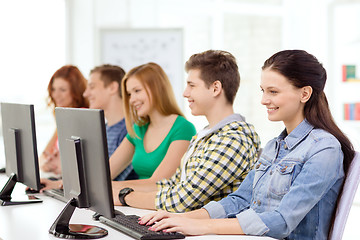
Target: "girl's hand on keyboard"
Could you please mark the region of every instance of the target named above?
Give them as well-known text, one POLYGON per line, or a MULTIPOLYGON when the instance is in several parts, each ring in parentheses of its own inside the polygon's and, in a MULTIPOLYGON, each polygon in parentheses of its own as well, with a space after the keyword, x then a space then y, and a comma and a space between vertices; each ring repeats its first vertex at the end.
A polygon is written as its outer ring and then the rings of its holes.
POLYGON ((181 233, 185 235, 203 235, 211 233, 211 229, 207 223, 210 219, 195 219, 183 217, 171 217, 169 218, 165 218, 155 224, 149 228, 149 230, 156 231, 173 232, 177 232, 181 233))
POLYGON ((165 218, 174 217, 180 215, 180 214, 173 213, 169 213, 169 212, 163 210, 159 210, 159 211, 145 215, 144 216, 139 218, 139 224, 144 225, 150 226, 154 224, 154 223, 159 221, 165 218))

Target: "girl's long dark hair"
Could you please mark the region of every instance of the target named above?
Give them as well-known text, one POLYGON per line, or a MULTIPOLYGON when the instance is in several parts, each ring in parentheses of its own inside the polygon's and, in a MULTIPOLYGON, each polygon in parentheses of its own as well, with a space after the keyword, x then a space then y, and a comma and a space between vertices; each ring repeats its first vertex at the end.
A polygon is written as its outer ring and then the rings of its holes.
MULTIPOLYGON (((353 146, 350 141, 346 136, 339 128, 334 121, 329 108, 326 96, 323 90, 326 82, 327 76, 326 71, 318 60, 312 55, 302 50, 285 50, 275 54, 266 60, 262 68, 263 70, 268 69, 274 70, 284 76, 296 87, 301 88, 305 86, 311 86, 313 90, 311 97, 306 103, 304 109, 304 115, 308 122, 316 128, 323 129, 335 136, 340 143, 342 151, 344 155, 343 166, 345 174, 345 178, 355 154, 353 146)), ((331 218, 329 235, 332 229, 335 218, 335 212, 338 204, 338 200, 331 218)), ((338 195, 341 196, 343 190, 343 186, 338 195)))
POLYGON ((327 76, 326 71, 320 62, 312 55, 302 50, 285 50, 277 53, 272 56, 267 60, 265 62, 262 68, 264 70, 268 68, 277 72, 286 77, 290 82, 290 83, 296 87, 301 88, 305 86, 311 86, 313 90, 312 95, 309 100, 305 105, 304 110, 304 115, 308 122, 316 128, 323 129, 335 136, 340 143, 344 156, 343 164, 345 173, 346 174, 353 158, 355 154, 353 146, 347 137, 339 128, 336 124, 331 114, 326 96, 323 90, 326 82, 327 76))

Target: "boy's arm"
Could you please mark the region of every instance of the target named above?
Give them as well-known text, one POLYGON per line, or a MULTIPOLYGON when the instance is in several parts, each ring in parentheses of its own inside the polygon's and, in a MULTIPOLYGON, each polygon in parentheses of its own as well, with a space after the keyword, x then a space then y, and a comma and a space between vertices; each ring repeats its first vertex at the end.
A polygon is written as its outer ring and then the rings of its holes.
POLYGON ((125 196, 125 201, 129 206, 144 209, 148 209, 155 210, 155 201, 156 191, 150 192, 142 192, 134 191, 125 196))
POLYGON ((172 185, 160 186, 160 189, 157 193, 155 200, 155 208, 162 209, 172 212, 181 212, 188 211, 202 207, 212 197, 216 194, 221 198, 219 191, 238 179, 243 175, 244 171, 248 172, 249 166, 249 158, 255 157, 256 151, 251 151, 252 146, 245 135, 240 138, 230 134, 225 134, 220 136, 214 136, 207 140, 201 153, 198 158, 193 156, 191 160, 187 165, 187 176, 185 181, 178 181, 172 185))
POLYGON ((112 181, 113 187, 113 199, 115 205, 121 205, 120 201, 118 196, 121 189, 127 187, 133 188, 134 192, 129 193, 125 198, 125 202, 132 207, 150 209, 155 209, 155 198, 157 191, 157 185, 163 186, 170 185, 177 181, 179 178, 180 170, 178 168, 173 176, 169 179, 164 179, 157 182, 156 183, 148 179, 128 181, 112 181), (135 182, 141 184, 141 187, 136 186, 135 182))

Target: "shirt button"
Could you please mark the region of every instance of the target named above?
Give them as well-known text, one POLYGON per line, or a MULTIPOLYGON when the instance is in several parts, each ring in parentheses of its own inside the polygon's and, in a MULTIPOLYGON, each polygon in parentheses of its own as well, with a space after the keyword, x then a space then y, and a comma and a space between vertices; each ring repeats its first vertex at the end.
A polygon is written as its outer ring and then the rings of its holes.
POLYGON ((280 171, 283 173, 286 171, 287 167, 286 165, 285 167, 283 167, 280 171))

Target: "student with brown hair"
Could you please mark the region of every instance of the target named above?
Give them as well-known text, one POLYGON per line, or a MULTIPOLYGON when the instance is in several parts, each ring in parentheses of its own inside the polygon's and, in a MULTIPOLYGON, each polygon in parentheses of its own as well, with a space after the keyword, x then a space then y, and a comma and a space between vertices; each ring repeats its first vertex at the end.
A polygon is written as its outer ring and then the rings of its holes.
MULTIPOLYGON (((127 134, 123 109, 123 104, 121 88, 121 82, 126 72, 119 66, 107 64, 103 64, 95 67, 90 72, 87 88, 82 95, 89 100, 90 108, 99 109, 103 109, 106 120, 106 131, 108 151, 108 155, 111 156, 127 134)), ((126 168, 115 177, 114 180, 118 181, 130 179, 136 179, 138 178, 133 169, 131 163, 126 168)), ((62 180, 54 181, 46 179, 41 179, 41 183, 45 185, 42 191, 55 188, 62 188, 62 180)))
POLYGON ((165 229, 170 232, 177 231, 189 235, 220 234, 232 234, 263 235, 273 237, 277 239, 327 239, 338 196, 344 181, 345 175, 354 156, 354 150, 352 144, 335 123, 332 117, 324 91, 327 75, 322 65, 313 55, 301 50, 285 50, 275 54, 265 61, 263 66, 260 87, 263 93, 261 102, 267 109, 269 121, 282 121, 285 126, 284 131, 266 145, 255 168, 249 173, 238 189, 227 197, 217 202, 210 202, 201 209, 182 214, 177 214, 161 211, 140 218, 140 224, 151 224, 157 222, 151 229, 157 231, 165 229))
MULTIPOLYGON (((103 109, 106 120, 106 128, 107 142, 109 157, 111 157, 114 152, 123 140, 127 133, 125 122, 125 117, 123 107, 123 98, 121 88, 121 82, 126 72, 119 66, 107 64, 102 64, 104 65, 97 66, 90 71, 90 76, 88 81, 88 85, 84 93, 84 97, 88 99, 90 104, 90 108, 103 109)), ((130 163, 123 171, 113 178, 114 180, 119 181, 130 179, 136 179, 138 178, 133 169, 132 165, 130 163)))
MULTIPOLYGON (((187 86, 183 94, 188 100, 191 113, 196 116, 204 115, 210 124, 196 134, 191 141, 188 149, 184 155, 181 164, 174 175, 164 177, 155 181, 142 182, 138 184, 140 180, 120 182, 113 182, 114 204, 150 209, 164 209, 175 212, 183 212, 199 208, 211 200, 218 200, 235 191, 250 170, 254 163, 260 146, 260 141, 252 125, 248 124, 240 114, 235 114, 233 110, 233 102, 240 83, 240 78, 235 58, 229 53, 224 51, 211 50, 190 56, 185 68, 188 73, 187 86)), ((127 87, 128 93, 132 94, 129 87, 127 87)))
MULTIPOLYGON (((65 65, 56 71, 51 78, 48 85, 48 105, 54 109, 55 111, 55 107, 64 107, 83 108, 87 108, 89 104, 87 99, 83 97, 83 92, 85 91, 87 82, 84 76, 76 66, 70 65, 65 65)), ((58 146, 57 135, 56 130, 42 153, 39 158, 40 162, 40 167, 42 171, 48 173, 48 175, 57 178, 61 176, 61 165, 58 146)))

